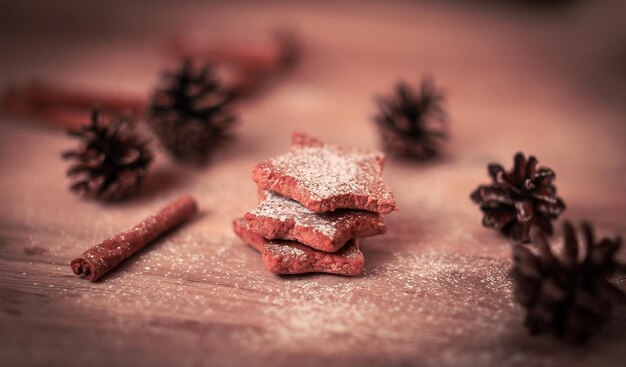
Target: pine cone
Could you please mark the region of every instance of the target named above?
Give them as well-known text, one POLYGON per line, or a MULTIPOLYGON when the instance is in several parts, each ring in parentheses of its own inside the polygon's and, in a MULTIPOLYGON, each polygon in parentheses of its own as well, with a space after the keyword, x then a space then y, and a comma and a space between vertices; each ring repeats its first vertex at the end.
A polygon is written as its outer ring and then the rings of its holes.
POLYGON ((198 164, 205 164, 213 147, 222 143, 224 139, 229 137, 229 131, 235 121, 230 109, 231 98, 214 74, 211 66, 207 65, 200 68, 194 68, 190 60, 185 60, 178 71, 173 74, 165 72, 162 79, 164 86, 157 89, 153 96, 150 108, 148 122, 157 137, 165 148, 177 160, 198 164))
POLYGON ((425 78, 421 84, 420 91, 417 92, 404 82, 398 84, 394 95, 378 99, 379 113, 373 118, 378 127, 383 147, 389 152, 398 155, 423 160, 433 158, 439 154, 443 140, 447 139, 447 115, 442 105, 444 94, 436 88, 431 78, 425 78))
POLYGON ((82 145, 76 149, 67 151, 62 154, 63 159, 71 159, 75 161, 67 171, 67 176, 71 178, 72 183, 70 189, 86 196, 107 200, 118 200, 133 194, 137 192, 153 158, 147 142, 134 132, 130 123, 124 116, 117 116, 109 121, 103 123, 99 110, 93 110, 91 125, 81 127, 76 130, 70 130, 69 134, 83 140, 82 145))
POLYGON ((500 164, 492 163, 488 165, 488 172, 494 182, 490 185, 480 185, 470 196, 474 203, 479 204, 481 209, 484 213, 483 226, 500 230, 505 235, 511 237, 517 241, 526 242, 530 241, 529 233, 531 226, 535 225, 541 228, 546 234, 551 235, 553 230, 551 221, 557 218, 566 207, 561 198, 556 195, 556 188, 552 183, 555 178, 555 174, 551 169, 543 167, 537 168, 538 161, 534 156, 530 156, 527 161, 523 153, 517 153, 514 158, 514 168, 508 174, 500 164))
POLYGON ((605 238, 596 243, 591 226, 585 222, 582 226, 585 242, 585 257, 579 255, 579 244, 574 228, 568 221, 564 225, 564 243, 563 254, 560 259, 554 255, 544 235, 538 227, 533 227, 531 235, 536 248, 535 252, 523 245, 515 245, 513 252, 514 265, 512 271, 515 298, 527 311, 525 325, 533 335, 548 332, 574 343, 585 341, 608 322, 614 301, 624 301, 625 294, 606 279, 624 267, 616 262, 615 255, 621 246, 621 238, 610 239, 605 238))

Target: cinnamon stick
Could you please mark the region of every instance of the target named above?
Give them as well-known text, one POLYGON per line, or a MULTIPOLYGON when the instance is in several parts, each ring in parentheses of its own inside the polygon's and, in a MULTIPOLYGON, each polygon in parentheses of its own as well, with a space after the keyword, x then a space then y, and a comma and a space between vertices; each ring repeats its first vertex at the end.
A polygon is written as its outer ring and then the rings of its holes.
POLYGON ((205 63, 210 63, 216 66, 230 91, 238 97, 247 97, 258 92, 267 81, 273 77, 282 74, 296 64, 300 56, 301 46, 299 39, 293 32, 285 31, 279 31, 267 42, 228 42, 224 39, 201 45, 191 42, 187 39, 171 41, 168 48, 169 53, 177 58, 183 58, 187 57, 205 63))
POLYGON ((27 117, 45 121, 64 128, 73 128, 88 123, 92 108, 98 108, 102 111, 116 113, 130 113, 137 115, 142 114, 146 107, 146 101, 139 97, 118 95, 111 93, 97 92, 90 90, 57 85, 53 83, 37 81, 17 86, 10 86, 3 91, 2 98, 2 108, 4 112, 17 116, 27 117))
POLYGON ((283 43, 282 39, 267 43, 233 43, 219 42, 209 43, 201 46, 184 41, 176 40, 171 42, 168 48, 171 54, 177 58, 189 57, 207 62, 218 64, 225 64, 234 66, 245 69, 254 69, 270 73, 283 68, 284 60, 287 52, 294 52, 295 44, 283 43))
POLYGON ((84 274, 86 278, 93 282, 98 279, 162 234, 182 223, 196 213, 198 209, 195 199, 189 195, 183 195, 155 214, 147 218, 129 230, 118 234, 89 249, 71 262, 72 271, 77 275, 84 274))
POLYGON ((146 103, 143 99, 133 96, 116 95, 112 93, 97 92, 92 90, 77 88, 63 87, 50 82, 43 82, 40 81, 31 83, 20 88, 14 88, 15 92, 34 105, 44 107, 52 107, 63 106, 72 109, 77 109, 92 110, 95 106, 105 110, 120 111, 118 112, 126 111, 137 113, 142 112, 145 108, 146 103))

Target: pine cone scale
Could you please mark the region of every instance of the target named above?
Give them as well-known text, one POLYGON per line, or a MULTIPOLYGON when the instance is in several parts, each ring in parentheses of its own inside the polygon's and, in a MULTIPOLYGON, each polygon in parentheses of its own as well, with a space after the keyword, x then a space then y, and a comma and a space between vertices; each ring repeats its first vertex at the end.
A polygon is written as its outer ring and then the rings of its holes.
POLYGON ((176 159, 180 161, 197 164, 205 164, 214 148, 229 137, 229 131, 236 120, 230 110, 231 99, 229 92, 222 88, 220 83, 214 75, 211 67, 207 66, 196 68, 187 59, 176 73, 164 72, 162 79, 164 87, 156 89, 152 99, 148 121, 150 126, 164 148, 176 159))
POLYGON ((148 148, 148 143, 142 139, 133 131, 129 121, 120 116, 106 124, 102 122, 99 111, 93 111, 91 125, 82 127, 76 130, 70 131, 70 135, 81 139, 84 143, 75 150, 69 150, 62 152, 62 158, 77 161, 67 169, 66 174, 71 178, 70 190, 84 195, 105 200, 118 200, 133 194, 138 190, 142 181, 153 158, 152 154, 148 148))
POLYGON ((447 117, 441 105, 443 101, 443 96, 430 79, 424 79, 419 90, 415 91, 407 83, 400 83, 396 86, 394 95, 386 97, 376 97, 379 113, 373 117, 378 128, 382 145, 388 152, 400 156, 424 160, 432 158, 438 155, 443 142, 447 137, 447 117))
POLYGON ((515 201, 511 199, 507 196, 507 192, 503 188, 481 185, 474 191, 471 195, 472 200, 476 202, 481 201, 484 205, 493 206, 497 206, 500 204, 515 205, 515 201))
POLYGON ((581 226, 585 245, 581 246, 573 226, 566 222, 563 229, 565 243, 561 257, 555 256, 542 231, 535 227, 530 233, 535 246, 534 251, 529 247, 519 244, 514 246, 513 267, 511 274, 514 284, 514 297, 527 311, 525 324, 532 335, 549 332, 572 342, 578 343, 586 340, 600 329, 609 319, 613 303, 626 298, 624 293, 607 280, 616 270, 616 261, 614 257, 621 241, 620 237, 614 240, 606 239, 596 243, 593 239, 593 233, 588 223, 581 226), (583 258, 579 260, 582 248, 586 249, 583 258))
POLYGON ((517 214, 517 221, 521 223, 527 223, 531 221, 533 217, 533 212, 532 203, 529 201, 519 201, 515 203, 515 207, 517 214))
POLYGON ((508 176, 506 181, 510 182, 511 186, 521 186, 525 176, 526 170, 526 159, 523 154, 518 152, 514 158, 514 166, 513 170, 509 176, 508 176))
POLYGON ((494 182, 498 180, 498 177, 500 174, 505 172, 505 170, 502 165, 495 163, 492 163, 488 164, 488 171, 489 175, 494 182))
POLYGON ((493 210, 485 214, 483 218, 483 225, 496 229, 502 229, 506 227, 506 225, 513 221, 516 217, 515 211, 504 209, 496 209, 498 210, 493 210))
POLYGON ((533 225, 541 227, 547 235, 552 233, 552 227, 551 220, 556 219, 565 208, 563 201, 556 194, 556 189, 552 182, 555 174, 550 174, 551 170, 543 168, 537 168, 538 161, 534 156, 530 156, 527 160, 522 153, 516 153, 512 170, 508 173, 499 163, 492 163, 487 166, 488 173, 492 180, 491 185, 481 185, 469 195, 471 200, 478 205, 483 213, 483 225, 497 230, 517 241, 530 242, 530 229, 533 225))

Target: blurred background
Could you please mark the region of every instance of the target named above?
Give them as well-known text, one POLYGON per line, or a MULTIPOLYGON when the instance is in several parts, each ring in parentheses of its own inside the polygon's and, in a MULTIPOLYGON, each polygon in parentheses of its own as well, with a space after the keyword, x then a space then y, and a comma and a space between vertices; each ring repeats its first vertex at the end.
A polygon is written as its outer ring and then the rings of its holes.
MULTIPOLYGON (((217 44, 262 44, 277 30, 289 30, 298 36, 302 55, 294 69, 282 76, 267 89, 239 105, 238 151, 249 151, 252 161, 265 152, 279 152, 293 130, 301 130, 336 142, 368 147, 377 146, 378 136, 370 118, 376 113, 375 96, 389 94, 397 81, 404 80, 416 85, 424 75, 430 75, 445 90, 453 140, 446 150, 457 163, 507 159, 517 150, 534 153, 544 162, 559 162, 557 171, 566 180, 583 173, 591 181, 576 191, 590 200, 599 200, 593 188, 618 189, 625 178, 626 96, 626 2, 617 0, 584 1, 489 0, 425 1, 267 1, 123 1, 91 2, 62 0, 53 2, 41 1, 3 2, 0 14, 0 46, 4 53, 0 61, 0 86, 14 85, 38 78, 64 86, 148 98, 164 69, 178 64, 181 54, 171 51, 182 43, 201 49, 217 44), (607 171, 616 176, 606 180, 607 171)), ((15 122, 28 128, 36 119, 2 118, 15 127, 3 130, 5 146, 17 132, 15 122)), ((22 151, 6 148, 3 155, 6 160, 22 151)), ((232 150, 224 152, 221 157, 232 157, 232 150)), ((24 135, 24 145, 35 142, 24 135)), ((607 205, 615 205, 614 199, 607 199, 607 205)), ((58 141, 49 148, 66 144, 58 141)))
POLYGON ((61 86, 148 98, 163 70, 179 63, 179 45, 264 44, 276 30, 291 30, 302 49, 297 65, 236 107, 239 120, 234 144, 218 152, 209 166, 198 169, 176 164, 159 153, 138 197, 110 206, 82 199, 70 193, 60 152, 77 144, 60 129, 28 117, 0 113, 0 233, 3 297, 7 326, 0 338, 8 361, 107 363, 113 352, 139 363, 202 365, 208 361, 291 366, 308 357, 324 363, 405 365, 421 361, 426 365, 544 365, 601 365, 624 360, 624 312, 618 313, 618 322, 591 348, 577 351, 527 336, 521 310, 513 303, 507 275, 511 253, 500 236, 480 226, 481 214, 467 196, 478 184, 488 182, 486 164, 495 160, 510 168, 515 151, 532 154, 557 173, 556 186, 569 207, 561 219, 591 219, 602 234, 626 233, 626 1, 621 0, 257 1, 104 1, 0 1, 0 89, 41 78, 61 86), (316 277, 283 279, 266 274, 255 254, 233 235, 230 220, 253 207, 258 195, 249 174, 254 164, 287 150, 292 131, 300 130, 334 143, 373 148, 380 144, 372 118, 376 111, 375 96, 390 94, 400 79, 416 85, 428 74, 445 90, 452 138, 446 146, 443 161, 425 164, 389 159, 384 176, 393 190, 401 210, 389 216, 387 235, 369 240, 364 248, 368 269, 362 278, 316 277), (67 262, 80 252, 148 214, 173 195, 193 192, 207 214, 123 267, 103 283, 89 284, 71 274, 67 262), (28 255, 23 248, 45 246, 45 251, 28 255))
MULTIPOLYGON (((3 81, 40 76, 52 77, 71 69, 73 73, 61 78, 84 83, 104 83, 111 88, 133 88, 132 82, 154 81, 154 68, 161 65, 168 42, 177 37, 224 38, 254 38, 280 27, 291 27, 300 33, 309 51, 306 67, 322 58, 330 70, 341 70, 344 64, 374 72, 379 64, 393 63, 392 75, 373 74, 372 78, 416 77, 426 69, 435 75, 452 63, 474 75, 468 82, 481 89, 475 79, 493 79, 488 74, 498 73, 497 65, 512 61, 526 68, 526 73, 531 74, 540 67, 567 82, 573 93, 623 106, 626 57, 626 5, 620 0, 521 0, 499 1, 480 0, 434 1, 393 1, 382 3, 374 1, 269 1, 260 3, 255 1, 110 1, 103 3, 62 0, 53 2, 41 1, 2 1, 0 19, 0 44, 4 54, 0 63, 3 81), (333 53, 338 47, 350 52, 350 59, 334 60, 333 53), (105 72, 117 77, 98 78, 105 72)), ((529 87, 529 94, 547 93, 550 85, 529 87)), ((519 74, 521 81, 528 79, 519 74)))
MULTIPOLYGON (((301 34, 309 52, 304 67, 323 61, 329 70, 343 70, 344 65, 372 71, 372 78, 416 77, 426 70, 438 76, 450 64, 466 72, 467 83, 474 86, 478 97, 482 86, 476 81, 493 82, 499 66, 511 61, 524 67, 526 74, 535 74, 540 67, 562 80, 573 93, 580 93, 589 99, 624 106, 624 82, 626 78, 626 4, 619 0, 516 0, 500 1, 478 0, 410 1, 290 1, 122 1, 93 2, 63 0, 59 1, 2 1, 0 16, 2 81, 38 76, 52 77, 72 69, 71 75, 63 74, 62 79, 84 83, 104 83, 111 88, 136 88, 133 83, 154 81, 154 68, 161 65, 166 44, 175 37, 225 38, 258 38, 279 27, 291 27, 301 34), (376 72, 376 67, 388 63, 395 66, 383 76, 376 72), (337 47, 350 52, 350 58, 335 59, 337 47), (99 78, 104 72, 112 77, 99 78)), ((528 94, 549 93, 551 79, 541 86, 525 86, 530 80, 517 72, 520 82, 515 87, 528 88, 528 94)), ((452 79, 458 75, 441 75, 452 79)))
MULTIPOLYGON (((294 29, 302 39, 306 57, 283 91, 307 91, 312 94, 292 93, 293 103, 311 106, 316 99, 327 98, 324 109, 356 110, 359 103, 370 103, 373 95, 387 90, 400 77, 414 82, 428 72, 449 89, 452 98, 471 104, 501 108, 507 91, 515 88, 529 114, 544 102, 584 115, 589 109, 587 103, 614 109, 624 117, 626 69, 626 8, 624 1, 526 0, 496 1, 483 0, 415 1, 266 1, 122 1, 92 2, 62 0, 58 1, 2 1, 0 15, 0 46, 4 52, 0 64, 0 84, 14 83, 38 77, 68 84, 115 91, 146 93, 155 84, 158 71, 172 61, 167 51, 174 40, 189 39, 204 42, 263 38, 278 28, 294 29), (341 89, 348 84, 349 106, 341 89)), ((600 123, 607 118, 597 116, 586 120, 590 123, 600 123)), ((472 119, 464 111, 459 120, 472 119)))

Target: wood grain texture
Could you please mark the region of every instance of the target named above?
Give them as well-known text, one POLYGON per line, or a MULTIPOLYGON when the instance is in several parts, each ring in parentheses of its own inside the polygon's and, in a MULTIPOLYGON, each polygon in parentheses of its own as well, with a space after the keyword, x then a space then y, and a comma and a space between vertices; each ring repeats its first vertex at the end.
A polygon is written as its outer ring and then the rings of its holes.
MULTIPOLYGON (((480 226, 481 214, 468 198, 472 189, 487 180, 486 163, 495 160, 509 166, 517 149, 534 155, 557 172, 557 186, 568 207, 563 217, 576 221, 591 217, 603 235, 626 234, 626 144, 624 75, 618 73, 609 56, 613 45, 595 29, 590 36, 572 13, 516 16, 506 11, 466 8, 456 5, 356 4, 175 5, 144 3, 93 8, 78 2, 45 15, 47 4, 20 29, 17 15, 32 14, 13 4, 17 19, 1 23, 20 32, 3 32, 2 45, 12 56, 0 60, 2 82, 37 74, 76 84, 116 91, 148 93, 158 71, 165 64, 162 43, 171 34, 237 36, 263 33, 276 24, 292 24, 299 30, 306 46, 303 62, 264 95, 241 106, 238 139, 204 169, 181 168, 160 154, 139 198, 119 204, 98 204, 69 194, 60 152, 74 143, 59 131, 3 115, 0 127, 0 364, 9 366, 212 365, 295 365, 556 366, 621 365, 626 357, 626 310, 622 305, 615 310, 614 322, 584 348, 574 349, 548 337, 530 338, 522 326, 523 311, 513 302, 508 278, 510 249, 506 240, 480 226), (258 254, 233 235, 230 221, 256 205, 256 188, 250 177, 254 164, 287 150, 292 130, 303 131, 332 142, 370 148, 378 144, 370 119, 375 110, 372 96, 389 91, 399 77, 415 82, 426 72, 447 89, 453 137, 445 158, 425 166, 389 159, 384 177, 395 192, 400 211, 387 216, 388 234, 365 240, 366 273, 356 278, 321 275, 278 277, 265 272, 258 254), (71 274, 69 261, 103 239, 135 224, 176 196, 189 191, 199 200, 201 215, 149 247, 94 284, 71 274), (58 25, 71 18, 75 27, 58 25)), ((614 280, 624 290, 624 277, 614 280)))

